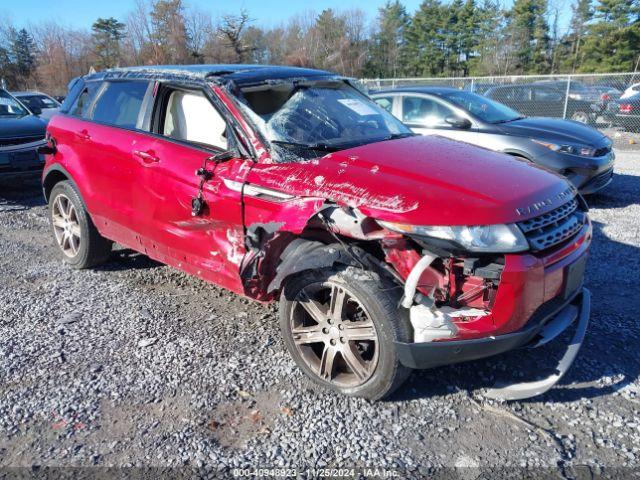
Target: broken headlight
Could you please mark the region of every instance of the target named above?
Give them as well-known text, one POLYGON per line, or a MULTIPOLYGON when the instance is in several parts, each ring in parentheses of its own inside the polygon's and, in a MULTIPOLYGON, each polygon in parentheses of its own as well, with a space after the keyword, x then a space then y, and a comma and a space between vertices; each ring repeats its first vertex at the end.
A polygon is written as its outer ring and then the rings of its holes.
POLYGON ((503 224, 480 226, 417 226, 398 223, 378 221, 381 225, 392 231, 436 239, 450 243, 455 247, 464 249, 472 252, 495 253, 505 253, 526 251, 529 247, 528 243, 521 230, 514 224, 503 224))

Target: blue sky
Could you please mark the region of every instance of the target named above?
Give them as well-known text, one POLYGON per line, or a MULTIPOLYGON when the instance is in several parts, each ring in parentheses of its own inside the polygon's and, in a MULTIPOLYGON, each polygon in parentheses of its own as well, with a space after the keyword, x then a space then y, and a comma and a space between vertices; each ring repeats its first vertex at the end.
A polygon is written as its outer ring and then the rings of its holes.
MULTIPOLYGON (((66 26, 89 28, 96 18, 112 16, 122 20, 133 7, 133 1, 128 0, 0 0, 0 18, 7 14, 14 23, 20 26, 30 23, 37 23, 44 20, 51 20, 66 26)), ((359 8, 366 12, 370 20, 376 15, 378 7, 384 4, 386 0, 309 0, 305 2, 294 2, 290 0, 247 0, 227 2, 207 0, 185 0, 185 4, 211 13, 214 17, 220 14, 237 12, 243 7, 247 9, 257 25, 265 26, 277 25, 291 16, 309 10, 319 11, 325 8, 345 9, 359 8)), ((404 0, 403 2, 409 11, 413 12, 420 5, 420 0, 404 0)))
MULTIPOLYGON (((97 17, 115 17, 123 21, 128 13, 133 9, 134 4, 133 0, 0 0, 0 19, 8 17, 18 27, 43 21, 53 21, 64 26, 89 29, 97 17)), ((377 14, 378 8, 386 3, 386 0, 307 0, 307 2, 294 2, 290 0, 242 0, 238 1, 194 0, 184 0, 185 5, 209 12, 215 18, 223 14, 237 12, 242 8, 247 9, 256 25, 267 27, 277 25, 293 15, 311 10, 317 12, 325 8, 333 8, 339 10, 358 8, 366 12, 368 20, 372 20, 377 14)), ((560 13, 559 24, 561 35, 567 29, 571 11, 570 6, 573 0, 554 0, 551 4, 558 8, 560 13)), ((422 0, 401 0, 410 14, 419 7, 422 0)), ((502 0, 503 5, 510 5, 513 0, 502 0)))

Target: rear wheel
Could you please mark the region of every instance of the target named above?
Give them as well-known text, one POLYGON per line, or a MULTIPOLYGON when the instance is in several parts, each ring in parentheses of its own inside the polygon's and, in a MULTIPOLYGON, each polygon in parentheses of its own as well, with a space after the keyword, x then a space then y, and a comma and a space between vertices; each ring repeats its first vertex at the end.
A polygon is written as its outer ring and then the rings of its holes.
POLYGON ((342 270, 328 269, 307 271, 287 279, 280 303, 280 325, 288 350, 302 371, 316 383, 342 393, 374 400, 387 396, 403 383, 411 371, 399 363, 394 341, 410 341, 410 323, 404 309, 398 310, 399 290, 383 281, 374 273, 351 267, 342 270))
POLYGON ((104 262, 108 257, 112 248, 112 242, 102 237, 98 232, 87 212, 79 195, 71 183, 67 181, 61 181, 54 186, 49 197, 49 215, 54 237, 60 251, 65 262, 78 269, 88 268, 104 262))

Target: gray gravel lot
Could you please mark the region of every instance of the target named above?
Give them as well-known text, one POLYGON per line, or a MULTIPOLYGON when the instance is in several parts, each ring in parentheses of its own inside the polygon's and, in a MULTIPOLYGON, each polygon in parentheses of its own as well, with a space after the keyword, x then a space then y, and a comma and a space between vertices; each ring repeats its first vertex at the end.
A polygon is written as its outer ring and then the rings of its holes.
POLYGON ((397 468, 407 477, 418 477, 442 466, 474 466, 483 469, 508 466, 559 467, 566 476, 583 464, 595 473, 606 467, 640 466, 640 343, 638 278, 640 268, 640 152, 618 154, 617 177, 605 193, 589 198, 596 233, 586 279, 593 296, 592 320, 583 349, 570 372, 556 388, 538 399, 502 404, 483 399, 481 390, 496 381, 530 377, 551 364, 549 356, 560 352, 558 344, 536 350, 513 352, 491 359, 415 373, 407 384, 389 401, 372 404, 312 390, 290 360, 279 337, 275 307, 256 304, 128 251, 118 250, 107 265, 93 271, 73 271, 60 261, 53 247, 39 188, 1 188, 0 202, 0 466, 205 466, 228 471, 234 467, 287 466, 306 468, 329 466, 367 466, 397 468))

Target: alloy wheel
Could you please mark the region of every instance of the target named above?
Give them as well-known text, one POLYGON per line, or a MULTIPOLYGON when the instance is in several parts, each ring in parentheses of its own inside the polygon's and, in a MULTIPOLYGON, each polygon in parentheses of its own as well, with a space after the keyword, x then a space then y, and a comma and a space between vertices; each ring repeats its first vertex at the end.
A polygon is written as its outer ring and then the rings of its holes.
POLYGON ((299 292, 294 301, 289 320, 290 329, 295 346, 307 366, 321 379, 341 387, 354 387, 364 384, 374 374, 378 361, 379 343, 377 330, 367 310, 350 290, 342 285, 329 281, 308 285, 299 292))
POLYGON ((81 229, 76 209, 70 199, 65 194, 59 194, 55 199, 52 208, 52 222, 55 236, 58 244, 65 255, 69 257, 75 257, 80 249, 81 239, 81 229))

